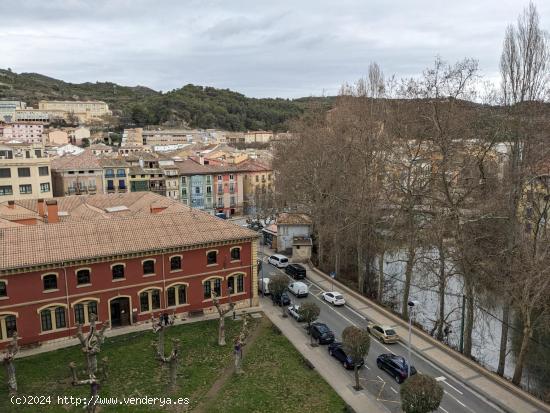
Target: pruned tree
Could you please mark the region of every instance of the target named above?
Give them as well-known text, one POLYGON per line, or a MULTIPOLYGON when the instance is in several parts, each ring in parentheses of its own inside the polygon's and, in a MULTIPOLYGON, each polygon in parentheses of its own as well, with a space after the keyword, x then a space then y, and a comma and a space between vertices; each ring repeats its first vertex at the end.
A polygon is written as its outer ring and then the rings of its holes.
POLYGON ((370 347, 370 334, 364 329, 353 326, 347 326, 342 333, 342 341, 344 350, 347 356, 351 358, 351 363, 353 363, 355 379, 355 390, 362 390, 359 379, 359 368, 360 364, 368 354, 370 347))
POLYGON ((249 334, 249 324, 250 314, 243 312, 242 317, 243 321, 240 332, 236 339, 234 348, 235 364, 235 372, 240 375, 242 372, 243 348, 246 344, 246 340, 249 334))
POLYGON ((89 413, 95 412, 98 393, 100 386, 100 378, 97 373, 102 373, 105 380, 107 376, 107 358, 102 359, 103 363, 101 371, 98 371, 97 355, 100 353, 102 345, 105 339, 104 335, 109 325, 108 321, 104 322, 101 329, 97 332, 96 324, 97 316, 91 313, 90 320, 89 332, 84 336, 81 323, 77 328, 77 336, 82 346, 82 350, 86 357, 86 378, 79 380, 76 368, 76 364, 72 361, 69 365, 71 372, 73 386, 86 385, 90 385, 90 392, 91 396, 88 400, 86 408, 89 413))
POLYGON ((229 303, 224 309, 219 301, 219 299, 216 292, 212 291, 212 301, 218 312, 219 317, 218 338, 218 343, 221 347, 226 345, 225 334, 225 318, 226 314, 234 310, 235 304, 231 300, 231 293, 232 291, 230 287, 228 290, 229 299, 229 303))
POLYGON ((435 411, 438 409, 442 399, 444 391, 441 385, 432 377, 418 373, 408 378, 402 386, 400 391, 401 397, 401 407, 405 413, 427 413, 435 411))
POLYGON ((286 290, 288 286, 288 278, 282 274, 278 274, 270 279, 269 286, 270 291, 273 295, 274 299, 274 304, 278 298, 281 300, 282 316, 287 318, 287 314, 283 305, 282 304, 282 295, 286 290))
POLYGON ((320 309, 315 303, 311 302, 306 302, 301 304, 299 310, 299 314, 302 319, 307 323, 307 331, 310 336, 310 343, 313 347, 314 344, 313 339, 311 332, 311 324, 319 317, 320 313, 320 309))
POLYGON ((164 337, 166 329, 174 324, 176 317, 175 313, 171 315, 164 313, 157 320, 153 315, 151 321, 153 330, 158 336, 156 343, 152 343, 152 345, 155 350, 155 356, 157 360, 164 364, 168 364, 169 368, 169 377, 170 387, 172 391, 175 391, 177 386, 177 369, 179 360, 180 346, 180 339, 172 339, 172 350, 169 356, 165 356, 165 342, 164 337))
POLYGON ((18 340, 18 336, 17 332, 14 332, 12 338, 7 347, 5 352, 3 352, 2 357, 2 362, 6 369, 6 373, 7 383, 10 394, 14 394, 17 393, 17 384, 16 371, 14 361, 15 357, 19 350, 18 340))

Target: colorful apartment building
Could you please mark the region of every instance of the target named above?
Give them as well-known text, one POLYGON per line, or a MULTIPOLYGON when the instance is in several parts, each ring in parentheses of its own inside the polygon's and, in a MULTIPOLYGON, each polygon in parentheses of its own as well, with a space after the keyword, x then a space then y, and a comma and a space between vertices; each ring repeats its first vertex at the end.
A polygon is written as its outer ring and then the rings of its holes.
POLYGON ((5 346, 17 330, 20 345, 29 345, 74 336, 78 324, 88 325, 92 313, 97 316, 100 324, 108 320, 112 328, 146 322, 154 315, 173 313, 180 315, 214 312, 211 293, 216 292, 223 306, 232 301, 239 308, 257 305, 257 233, 153 193, 137 193, 68 197, 49 200, 27 200, 0 204, 0 348, 5 346))

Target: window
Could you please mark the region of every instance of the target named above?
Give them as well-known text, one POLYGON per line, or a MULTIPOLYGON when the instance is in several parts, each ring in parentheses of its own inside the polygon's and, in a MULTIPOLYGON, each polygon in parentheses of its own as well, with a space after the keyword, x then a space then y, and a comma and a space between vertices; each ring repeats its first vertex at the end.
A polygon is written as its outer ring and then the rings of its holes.
POLYGON ((113 280, 118 279, 123 279, 125 276, 124 271, 125 269, 123 264, 112 265, 112 278, 113 280))
POLYGON ((85 319, 84 304, 80 303, 75 305, 74 309, 75 313, 75 323, 78 324, 85 324, 85 319))
POLYGON ((222 181, 222 175, 218 175, 217 179, 218 181, 222 181))
POLYGON ((32 185, 30 184, 22 184, 24 185, 19 185, 19 190, 20 194, 31 194, 32 192, 32 185))
POLYGON ((12 186, 10 185, 6 185, 8 186, 0 186, 0 196, 3 195, 12 195, 13 193, 12 186))
POLYGON ((114 190, 114 181, 112 180, 108 180, 107 183, 107 190, 114 190))
POLYGON ((215 279, 214 282, 214 292, 218 295, 216 296, 221 296, 221 280, 219 279, 215 279))
POLYGON ((239 274, 237 277, 237 288, 236 292, 239 293, 245 292, 244 291, 244 276, 243 274, 239 274))
POLYGON ((97 320, 97 301, 87 301, 79 303, 74 306, 75 318, 75 322, 78 324, 89 324, 91 320, 91 316, 92 314, 96 315, 97 320))
POLYGON ((234 175, 232 174, 230 174, 229 178, 230 180, 234 180, 234 175))
POLYGON ((16 315, 0 315, 0 340, 2 340, 13 337, 14 333, 17 331, 16 320, 16 315))
POLYGON ((235 278, 232 276, 228 278, 228 291, 231 293, 235 293, 235 287, 234 282, 235 284, 235 278))
POLYGON ((77 281, 77 285, 81 285, 90 284, 90 270, 88 269, 81 269, 76 272, 77 281))
POLYGON ((0 178, 10 178, 11 176, 11 172, 10 168, 0 168, 0 178))
POLYGON ((140 308, 141 312, 147 312, 161 308, 160 307, 160 290, 156 289, 152 289, 141 292, 139 296, 140 298, 140 308))
POLYGON ((41 325, 42 331, 47 331, 52 330, 53 326, 52 325, 51 313, 49 309, 46 309, 41 311, 41 325))
POLYGON ((153 260, 147 260, 143 262, 143 274, 146 275, 154 274, 155 272, 155 261, 153 260))
POLYGON ((66 327, 66 316, 65 318, 66 313, 64 308, 62 307, 59 307, 55 308, 55 317, 56 327, 58 328, 62 328, 66 327))
POLYGON ((49 170, 48 166, 42 166, 38 168, 39 174, 39 176, 48 176, 49 174, 49 170))
POLYGON ((7 295, 7 285, 5 281, 0 281, 0 297, 6 297, 7 295))
POLYGON ((167 293, 167 305, 170 307, 186 304, 186 285, 178 285, 168 288, 167 293))
POLYGON ((42 331, 49 331, 67 327, 66 320, 66 309, 62 306, 58 305, 57 307, 52 307, 46 308, 40 311, 41 325, 42 331))
POLYGON ((57 275, 55 274, 48 274, 43 277, 43 284, 44 290, 53 290, 57 289, 57 275))
POLYGON ((40 192, 50 192, 50 184, 48 183, 41 183, 40 186, 40 192))
POLYGON ((259 182, 259 177, 257 174, 255 177, 256 182, 259 182))
POLYGON ((234 185, 235 184, 231 183, 229 185, 229 190, 230 192, 234 192, 234 185))
POLYGON ((207 186, 206 188, 206 192, 207 194, 211 194, 212 192, 212 188, 211 186, 207 186))
POLYGON ((231 255, 231 260, 240 260, 240 248, 238 247, 234 248, 232 248, 230 253, 231 255))
POLYGON ((217 264, 217 251, 209 251, 207 254, 207 265, 217 264))
POLYGON ((170 267, 172 271, 181 269, 181 257, 179 256, 175 256, 170 259, 170 267))
POLYGON ((31 175, 30 168, 26 167, 21 167, 19 168, 18 169, 18 177, 30 177, 31 175))
POLYGON ((203 295, 204 299, 210 299, 211 297, 211 285, 210 281, 207 281, 203 283, 203 295))
POLYGON ((271 174, 268 174, 268 181, 271 181, 271 174))
POLYGON ((198 187, 195 187, 195 194, 200 194, 200 187, 196 186, 198 187))
POLYGON ((114 177, 114 170, 112 169, 106 169, 105 174, 106 177, 114 177))

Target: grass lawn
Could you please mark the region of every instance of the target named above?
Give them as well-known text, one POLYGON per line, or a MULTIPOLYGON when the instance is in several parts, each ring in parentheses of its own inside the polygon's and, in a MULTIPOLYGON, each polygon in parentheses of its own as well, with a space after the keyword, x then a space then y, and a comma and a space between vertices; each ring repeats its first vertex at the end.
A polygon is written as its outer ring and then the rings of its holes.
MULTIPOLYGON (((175 326, 168 329, 165 336, 166 352, 170 352, 172 336, 181 339, 181 361, 178 380, 179 385, 177 393, 173 394, 167 390, 168 369, 160 367, 158 362, 154 359, 151 344, 156 337, 152 331, 138 332, 106 339, 98 359, 108 356, 109 362, 109 379, 101 386, 100 397, 176 397, 188 397, 191 403, 188 410, 184 405, 177 408, 166 406, 102 406, 100 412, 188 412, 201 403, 204 396, 226 367, 233 364, 232 344, 240 329, 240 323, 227 319, 226 326, 227 347, 217 346, 217 320, 175 326)), ((222 402, 204 406, 208 412, 263 412, 267 411, 334 412, 342 411, 344 403, 320 376, 305 365, 297 352, 284 336, 276 334, 266 319, 259 324, 260 334, 247 350, 243 366, 245 373, 238 377, 231 375, 216 398, 222 402)), ((68 363, 75 360, 81 373, 84 368, 84 358, 79 345, 16 360, 19 395, 52 396, 52 405, 11 405, 5 382, 5 372, 3 368, 0 374, 0 412, 83 412, 82 407, 57 405, 57 396, 89 397, 89 386, 72 387, 68 363)))

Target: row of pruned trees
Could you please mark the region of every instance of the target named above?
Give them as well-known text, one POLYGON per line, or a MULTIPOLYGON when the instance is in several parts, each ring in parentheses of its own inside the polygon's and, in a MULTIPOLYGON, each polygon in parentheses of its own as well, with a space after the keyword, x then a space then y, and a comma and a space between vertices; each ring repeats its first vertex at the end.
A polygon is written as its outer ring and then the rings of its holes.
MULTIPOLYGON (((536 8, 531 4, 520 17, 517 25, 507 28, 501 62, 502 86, 481 95, 477 61, 469 58, 450 65, 439 58, 417 78, 385 81, 377 64, 370 65, 368 78, 343 87, 333 109, 310 112, 292 126, 294 139, 281 142, 275 147, 274 167, 277 185, 276 201, 279 207, 296 206, 314 218, 315 263, 325 270, 347 275, 361 293, 381 299, 384 288, 384 256, 397 250, 405 268, 401 303, 407 303, 416 269, 421 262, 435 276, 439 302, 433 333, 443 339, 447 317, 445 299, 449 279, 460 274, 466 303, 463 348, 464 355, 472 356, 474 319, 477 302, 486 295, 500 297, 502 312, 501 348, 498 372, 503 375, 508 346, 508 327, 513 313, 523 326, 513 379, 519 385, 532 334, 540 323, 550 324, 550 237, 548 218, 550 203, 550 107, 543 100, 549 97, 550 68, 548 34, 540 28, 536 8)), ((408 320, 407 305, 401 305, 401 316, 408 320)))

